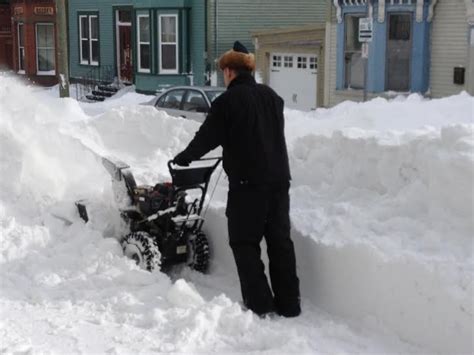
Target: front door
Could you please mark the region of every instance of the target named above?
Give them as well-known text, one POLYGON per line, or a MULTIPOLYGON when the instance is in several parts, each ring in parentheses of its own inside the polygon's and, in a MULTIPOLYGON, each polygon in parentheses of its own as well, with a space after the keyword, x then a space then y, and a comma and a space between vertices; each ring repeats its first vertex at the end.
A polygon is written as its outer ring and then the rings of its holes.
POLYGON ((116 45, 117 49, 117 62, 118 76, 121 82, 132 83, 133 79, 132 46, 132 33, 131 18, 132 14, 131 10, 116 10, 116 25, 117 41, 116 45))
POLYGON ((410 87, 410 69, 412 42, 412 18, 411 14, 389 14, 389 26, 387 46, 387 81, 386 90, 401 91, 409 91, 410 87))

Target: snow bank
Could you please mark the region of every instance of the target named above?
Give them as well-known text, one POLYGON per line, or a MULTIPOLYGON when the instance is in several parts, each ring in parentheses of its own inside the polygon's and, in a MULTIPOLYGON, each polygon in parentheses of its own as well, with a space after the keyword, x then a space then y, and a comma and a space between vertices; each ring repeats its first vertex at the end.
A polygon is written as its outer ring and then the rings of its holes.
MULTIPOLYGON (((402 339, 425 346, 433 351, 452 352, 472 352, 473 314, 472 291, 474 220, 473 208, 474 160, 474 99, 464 93, 454 97, 437 100, 426 100, 416 95, 389 101, 379 98, 365 104, 346 102, 329 110, 322 109, 309 113, 287 110, 287 136, 293 178, 291 194, 291 219, 303 294, 319 306, 335 314, 388 327, 397 332, 402 339)), ((220 208, 208 226, 214 235, 225 234, 225 224, 218 222, 224 212, 220 208)), ((231 263, 224 264, 232 255, 224 253, 225 243, 214 241, 223 255, 219 262, 233 270, 231 263)))
POLYGON ((303 316, 296 319, 261 320, 240 308, 238 280, 227 240, 225 212, 226 178, 220 180, 204 225, 210 236, 214 259, 210 276, 178 269, 174 275, 143 272, 123 257, 118 243, 112 238, 101 238, 123 232, 111 194, 110 180, 96 154, 113 155, 130 164, 139 183, 153 183, 169 178, 165 162, 186 146, 199 124, 170 117, 149 107, 131 104, 146 98, 135 97, 98 104, 87 115, 76 101, 51 98, 51 92, 35 92, 6 77, 0 77, 0 281, 0 299, 2 351, 7 353, 22 352, 198 352, 349 353, 472 352, 472 258, 473 98, 465 94, 440 100, 425 100, 416 95, 390 101, 378 98, 366 104, 344 103, 330 110, 319 110, 309 114, 287 110, 287 135, 293 178, 291 194, 293 232, 303 295, 303 316), (76 214, 73 202, 81 197, 95 201, 91 222, 85 225, 76 214))

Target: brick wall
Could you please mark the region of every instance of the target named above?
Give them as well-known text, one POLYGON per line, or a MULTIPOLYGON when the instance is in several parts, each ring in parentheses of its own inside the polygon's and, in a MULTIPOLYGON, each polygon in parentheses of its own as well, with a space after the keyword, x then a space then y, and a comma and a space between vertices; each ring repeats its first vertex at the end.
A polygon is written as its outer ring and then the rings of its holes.
POLYGON ((35 83, 42 85, 52 85, 58 82, 56 75, 37 75, 36 31, 36 23, 51 23, 55 24, 56 20, 55 8, 55 0, 34 0, 30 1, 18 0, 14 0, 11 4, 13 45, 13 69, 18 72, 19 67, 18 30, 18 23, 23 23, 24 28, 25 66, 25 76, 35 83))
POLYGON ((13 65, 13 46, 11 28, 11 21, 10 6, 5 4, 6 5, 0 5, 0 70, 11 69, 13 65))

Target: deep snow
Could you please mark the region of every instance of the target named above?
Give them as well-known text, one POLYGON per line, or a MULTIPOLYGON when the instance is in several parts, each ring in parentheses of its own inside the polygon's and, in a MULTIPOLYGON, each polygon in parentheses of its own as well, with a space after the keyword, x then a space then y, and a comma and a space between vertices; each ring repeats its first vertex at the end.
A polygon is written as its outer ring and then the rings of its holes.
POLYGON ((27 87, 4 75, 0 77, 0 313, 0 352, 62 353, 211 352, 342 353, 473 352, 472 289, 473 261, 473 125, 474 99, 467 94, 431 101, 416 95, 389 101, 379 98, 363 104, 346 102, 334 108, 308 113, 286 110, 286 130, 293 178, 291 215, 303 300, 303 315, 295 319, 260 319, 241 309, 238 281, 227 241, 225 216, 226 178, 220 179, 204 225, 211 239, 213 254, 211 273, 205 276, 179 267, 170 275, 143 272, 122 256, 118 243, 111 237, 124 231, 113 202, 110 180, 96 154, 114 156, 130 164, 138 182, 151 184, 169 179, 166 162, 189 143, 199 123, 173 118, 153 108, 137 105, 151 98, 127 90, 99 105, 54 98, 56 90, 27 87), (85 226, 74 209, 74 201, 83 198, 93 200, 92 220, 85 226))

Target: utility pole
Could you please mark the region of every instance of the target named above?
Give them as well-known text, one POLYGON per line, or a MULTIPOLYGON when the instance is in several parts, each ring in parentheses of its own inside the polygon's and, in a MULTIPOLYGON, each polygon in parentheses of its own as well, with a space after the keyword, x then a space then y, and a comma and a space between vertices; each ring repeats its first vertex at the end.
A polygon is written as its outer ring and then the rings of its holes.
POLYGON ((67 14, 67 0, 56 0, 56 27, 57 49, 57 55, 58 61, 57 65, 59 76, 59 89, 60 97, 70 97, 69 86, 69 77, 68 54, 68 37, 67 14))

